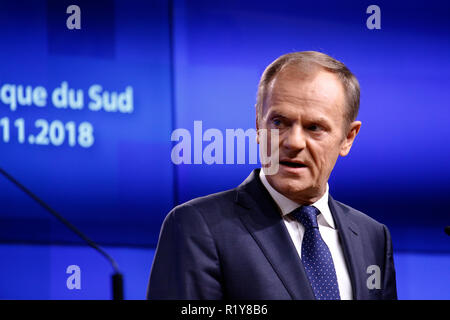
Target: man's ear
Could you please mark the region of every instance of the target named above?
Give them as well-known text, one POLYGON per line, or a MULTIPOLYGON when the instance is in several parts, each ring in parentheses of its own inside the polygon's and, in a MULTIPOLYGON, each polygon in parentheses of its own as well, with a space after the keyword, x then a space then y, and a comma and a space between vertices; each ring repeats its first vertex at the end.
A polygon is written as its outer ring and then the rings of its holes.
POLYGON ((353 121, 349 126, 349 128, 347 134, 343 143, 341 147, 340 154, 341 156, 345 156, 349 153, 353 143, 357 135, 358 134, 362 124, 360 121, 353 121))

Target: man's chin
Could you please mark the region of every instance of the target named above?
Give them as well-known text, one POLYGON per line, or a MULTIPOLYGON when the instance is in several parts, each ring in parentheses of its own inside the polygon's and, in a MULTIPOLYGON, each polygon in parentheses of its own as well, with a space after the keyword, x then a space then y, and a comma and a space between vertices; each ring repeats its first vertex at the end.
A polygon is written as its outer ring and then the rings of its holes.
POLYGON ((296 177, 291 175, 282 175, 278 174, 271 177, 267 177, 270 184, 279 192, 289 198, 297 197, 302 195, 306 195, 310 190, 312 185, 309 180, 310 179, 296 177))

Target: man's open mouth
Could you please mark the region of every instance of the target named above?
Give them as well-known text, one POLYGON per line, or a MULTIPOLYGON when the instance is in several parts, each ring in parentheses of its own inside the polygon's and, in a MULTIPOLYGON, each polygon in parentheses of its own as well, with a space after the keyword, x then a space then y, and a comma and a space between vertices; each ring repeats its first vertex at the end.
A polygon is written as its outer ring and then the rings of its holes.
POLYGON ((306 167, 306 165, 300 163, 285 161, 280 161, 280 164, 293 168, 299 168, 306 167))

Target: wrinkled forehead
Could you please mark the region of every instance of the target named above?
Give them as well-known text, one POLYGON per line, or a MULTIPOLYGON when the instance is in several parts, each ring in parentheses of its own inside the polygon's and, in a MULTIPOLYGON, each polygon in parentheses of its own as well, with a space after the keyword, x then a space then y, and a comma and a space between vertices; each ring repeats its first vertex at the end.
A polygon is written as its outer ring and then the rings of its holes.
POLYGON ((344 112, 345 99, 344 88, 336 75, 318 66, 311 66, 307 69, 294 66, 288 66, 277 74, 267 87, 266 96, 263 108, 263 115, 269 106, 285 103, 293 105, 302 105, 315 106, 327 109, 331 112, 344 112))

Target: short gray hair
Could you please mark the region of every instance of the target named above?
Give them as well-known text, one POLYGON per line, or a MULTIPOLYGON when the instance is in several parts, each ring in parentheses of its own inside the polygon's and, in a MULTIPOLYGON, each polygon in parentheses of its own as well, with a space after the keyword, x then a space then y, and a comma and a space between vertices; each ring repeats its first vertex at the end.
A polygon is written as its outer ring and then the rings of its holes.
POLYGON ((307 72, 311 67, 316 66, 320 67, 327 71, 337 75, 344 88, 346 99, 347 111, 345 115, 345 119, 348 125, 356 119, 359 110, 360 100, 360 87, 357 79, 349 69, 341 62, 323 53, 315 51, 305 51, 301 52, 295 52, 286 54, 281 56, 271 63, 264 71, 261 77, 258 87, 256 108, 260 119, 262 118, 263 105, 267 95, 267 88, 276 76, 281 71, 287 66, 298 66, 302 70, 307 72))

